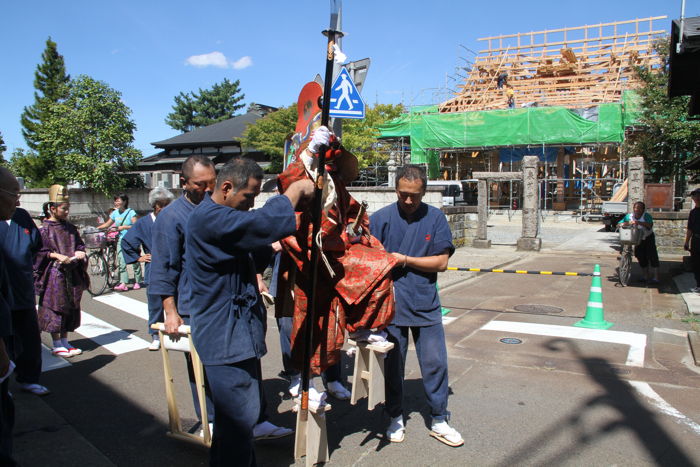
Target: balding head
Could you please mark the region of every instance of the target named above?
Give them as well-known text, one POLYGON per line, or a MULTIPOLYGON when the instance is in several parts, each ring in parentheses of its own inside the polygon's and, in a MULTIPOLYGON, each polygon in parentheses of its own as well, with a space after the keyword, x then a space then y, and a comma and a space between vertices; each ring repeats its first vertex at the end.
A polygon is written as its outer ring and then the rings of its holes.
POLYGON ((19 184, 15 176, 5 167, 0 167, 0 220, 7 220, 11 218, 17 206, 19 197, 19 184))

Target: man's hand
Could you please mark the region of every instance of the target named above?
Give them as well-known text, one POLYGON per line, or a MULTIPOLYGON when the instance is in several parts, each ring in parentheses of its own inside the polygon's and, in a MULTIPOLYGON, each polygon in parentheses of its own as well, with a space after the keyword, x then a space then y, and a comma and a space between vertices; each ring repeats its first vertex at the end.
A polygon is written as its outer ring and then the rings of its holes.
POLYGON ((265 283, 261 274, 256 274, 257 283, 258 287, 260 293, 265 292, 269 293, 269 289, 265 283))
POLYGON ((324 126, 321 126, 313 132, 312 139, 308 147, 309 151, 317 155, 321 146, 329 146, 330 140, 332 134, 328 128, 324 126))
POLYGON ((75 251, 74 255, 77 260, 84 260, 86 257, 87 256, 85 252, 83 251, 75 251))
POLYGON ((151 254, 145 254, 141 256, 140 256, 138 260, 138 262, 151 262, 151 254))
POLYGON ((184 323, 177 310, 173 296, 163 297, 163 306, 165 318, 164 324, 165 326, 165 333, 168 334, 172 341, 176 342, 179 340, 180 336, 178 329, 184 323))

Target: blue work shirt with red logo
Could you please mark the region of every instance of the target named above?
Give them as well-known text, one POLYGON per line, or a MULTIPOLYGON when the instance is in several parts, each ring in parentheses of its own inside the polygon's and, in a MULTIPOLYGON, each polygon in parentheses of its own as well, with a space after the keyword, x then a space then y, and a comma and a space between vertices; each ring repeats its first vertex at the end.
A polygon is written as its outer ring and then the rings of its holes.
MULTIPOLYGON (((413 257, 422 257, 439 255, 447 251, 451 257, 454 252, 451 232, 445 216, 441 210, 423 203, 419 207, 410 222, 400 209, 397 202, 379 210, 370 217, 370 231, 383 245, 388 252, 397 252, 413 257)), ((441 306, 436 286, 437 273, 428 273, 409 268, 395 267, 392 272, 394 284, 396 311, 393 323, 398 326, 427 326, 441 323, 441 306)))
POLYGON ((0 221, 0 247, 4 255, 8 279, 12 295, 12 310, 35 310, 35 300, 33 270, 34 257, 41 247, 42 243, 40 234, 32 218, 26 210, 17 208, 10 221, 0 221))

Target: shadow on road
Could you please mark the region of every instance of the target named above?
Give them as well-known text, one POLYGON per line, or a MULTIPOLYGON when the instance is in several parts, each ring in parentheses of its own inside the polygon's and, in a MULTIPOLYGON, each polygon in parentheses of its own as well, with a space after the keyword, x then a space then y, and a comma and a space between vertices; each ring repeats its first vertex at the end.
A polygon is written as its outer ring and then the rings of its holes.
POLYGON ((619 430, 626 430, 633 433, 657 465, 690 466, 695 465, 683 448, 676 443, 656 420, 657 414, 648 410, 639 400, 636 393, 628 383, 616 376, 615 369, 606 359, 584 357, 574 342, 563 339, 553 339, 543 345, 550 351, 559 351, 562 346, 568 346, 584 365, 591 380, 599 385, 605 394, 588 399, 570 414, 555 421, 549 427, 532 438, 498 465, 503 467, 526 463, 536 459, 537 465, 560 465, 575 456, 585 447, 590 447, 599 439, 619 430), (573 436, 576 444, 568 446, 565 450, 548 454, 546 458, 539 457, 549 440, 564 433, 573 436), (601 426, 586 423, 586 413, 600 407, 613 410, 618 417, 601 426))

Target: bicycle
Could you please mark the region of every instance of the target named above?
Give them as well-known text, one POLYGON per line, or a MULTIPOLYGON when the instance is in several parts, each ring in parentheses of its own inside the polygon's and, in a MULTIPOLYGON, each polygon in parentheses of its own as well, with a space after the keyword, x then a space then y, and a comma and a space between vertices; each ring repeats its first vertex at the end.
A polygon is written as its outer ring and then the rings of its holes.
POLYGON ((98 296, 105 292, 106 288, 111 288, 115 286, 119 283, 119 276, 117 256, 117 247, 118 235, 117 231, 105 231, 94 228, 88 228, 83 231, 83 240, 87 249, 93 250, 87 255, 88 263, 88 273, 90 280, 90 285, 87 291, 93 296, 98 296))
POLYGON ((618 272, 618 280, 621 286, 626 286, 629 284, 631 277, 632 264, 633 248, 641 242, 641 233, 638 228, 630 227, 621 227, 618 228, 619 232, 619 239, 621 246, 621 251, 619 259, 618 272))

